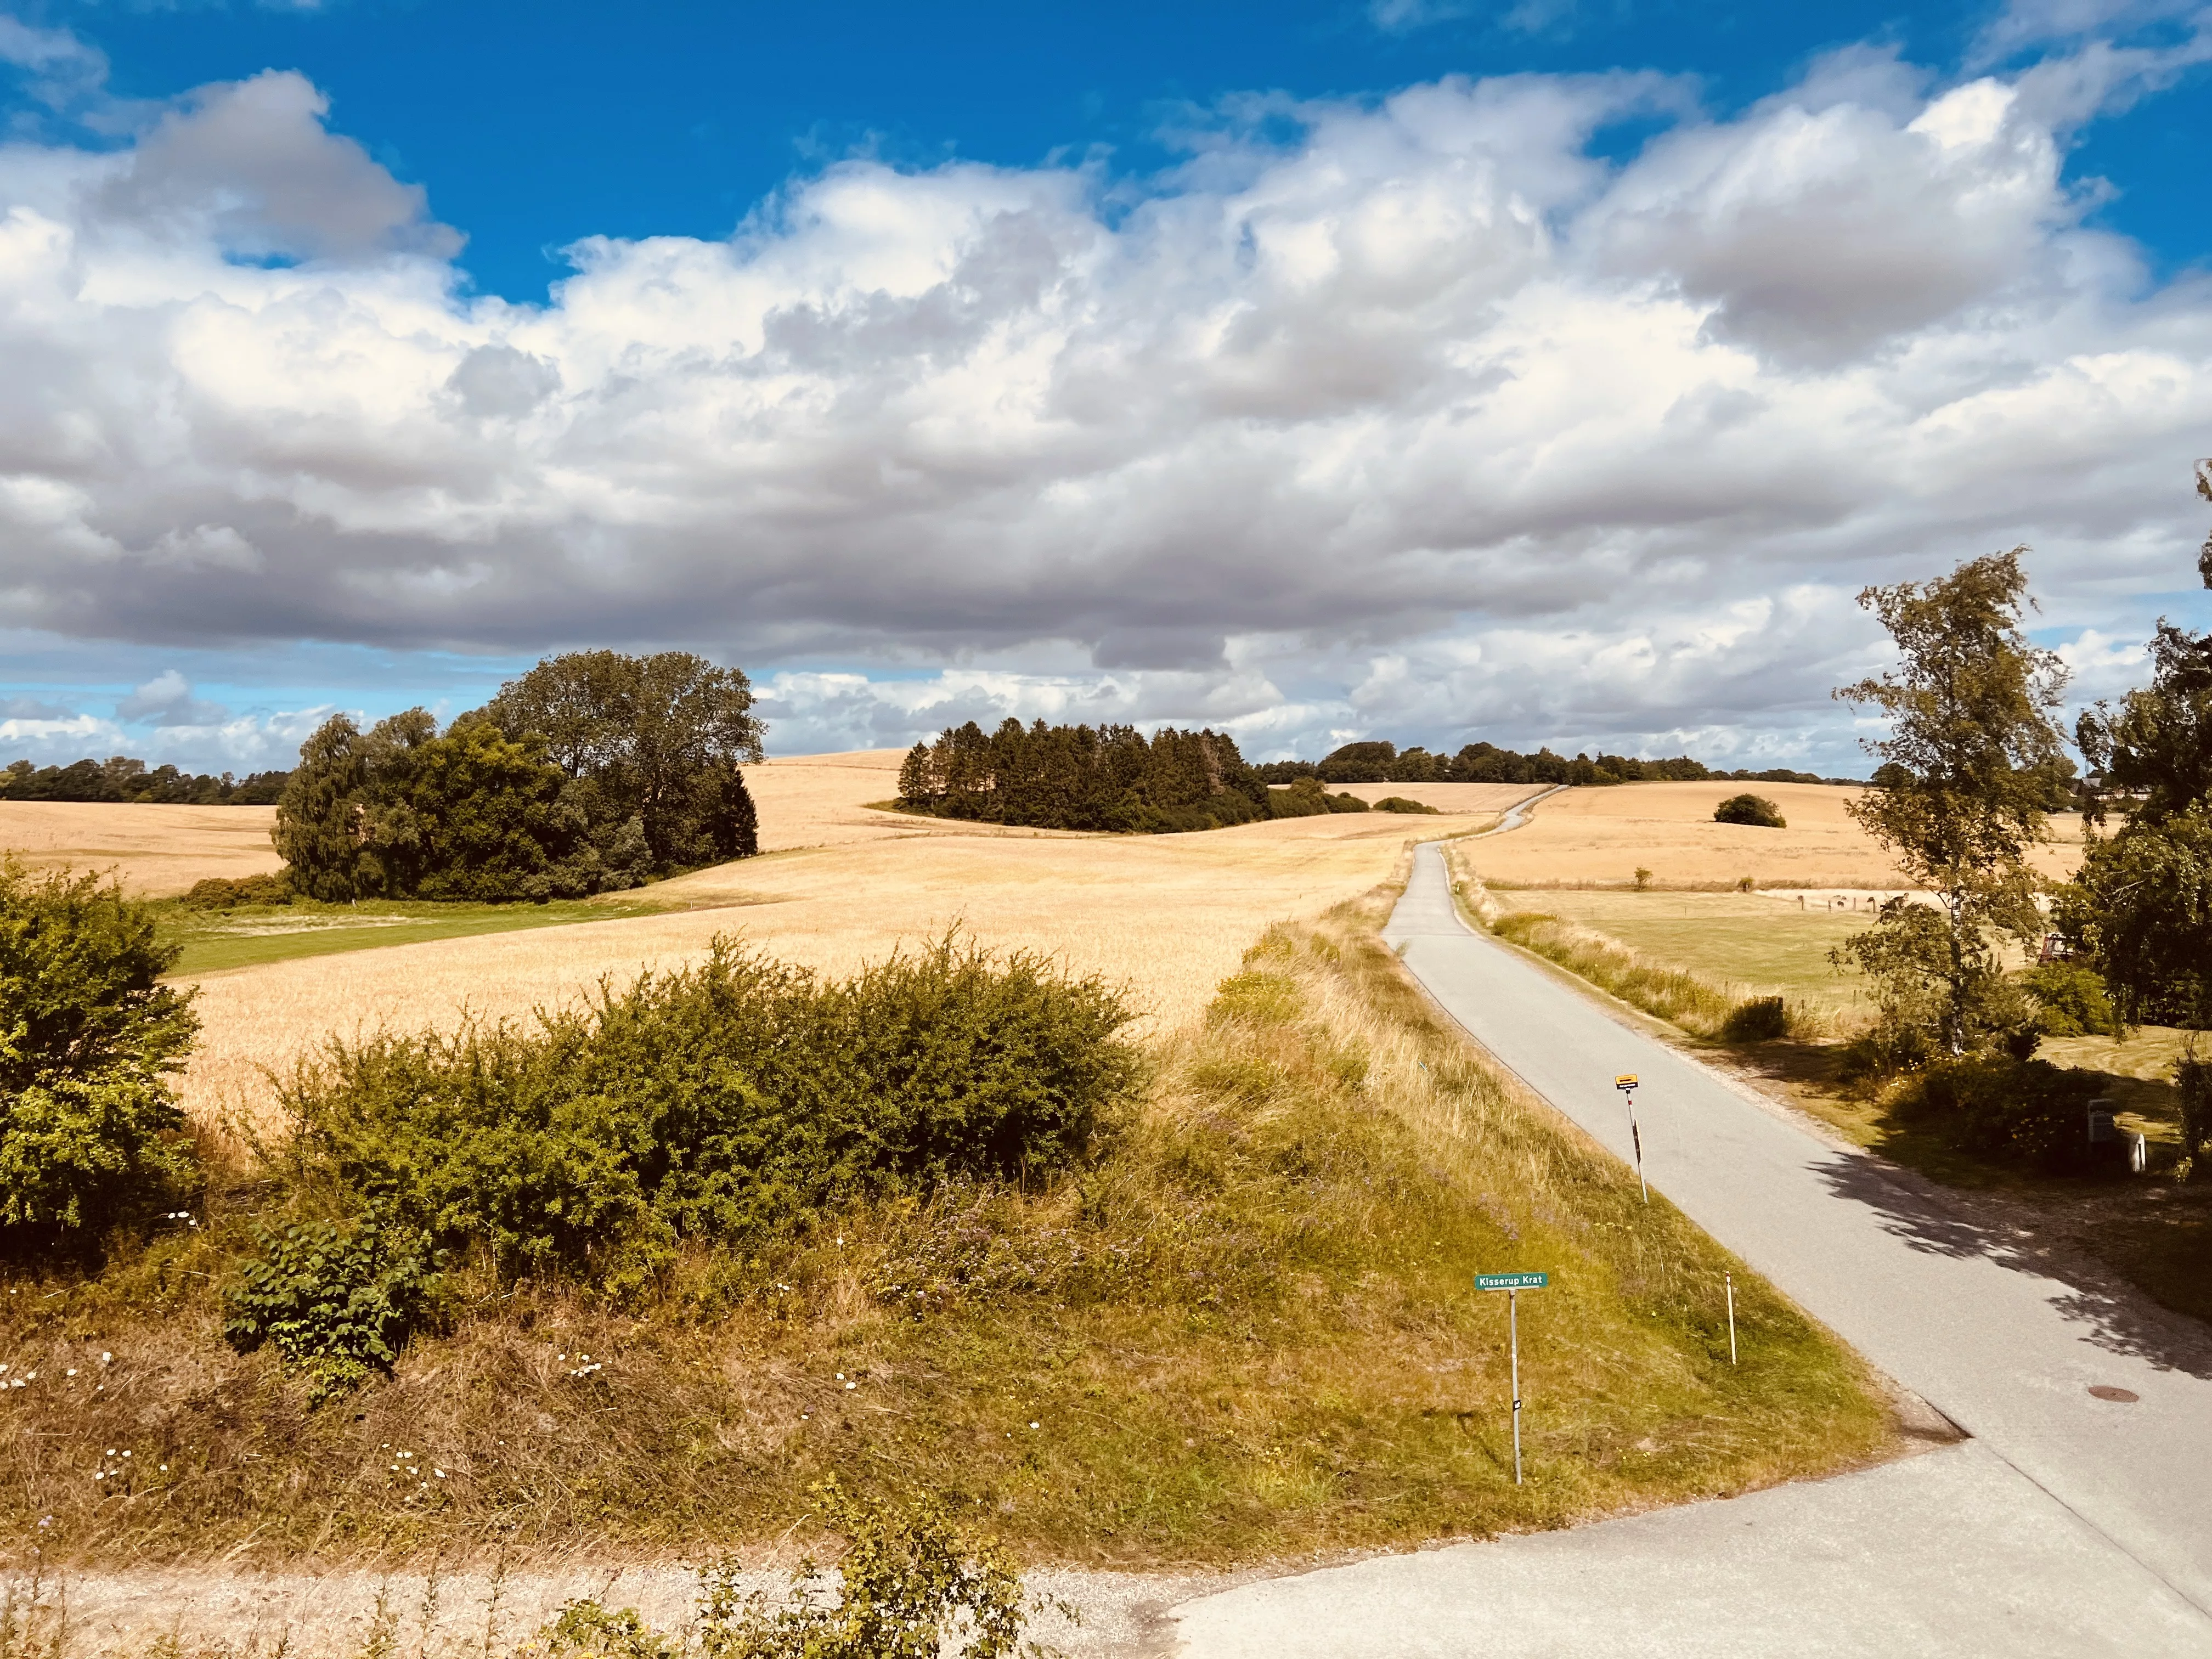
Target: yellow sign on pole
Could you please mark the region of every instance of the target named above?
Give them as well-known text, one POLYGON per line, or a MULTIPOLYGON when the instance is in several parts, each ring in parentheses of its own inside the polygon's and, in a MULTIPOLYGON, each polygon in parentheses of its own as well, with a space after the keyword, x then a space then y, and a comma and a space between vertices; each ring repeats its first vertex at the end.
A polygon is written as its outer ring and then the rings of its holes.
POLYGON ((1616 1088, 1626 1091, 1633 1089, 1638 1086, 1638 1079, 1637 1074, 1620 1074, 1616 1077, 1616 1088))

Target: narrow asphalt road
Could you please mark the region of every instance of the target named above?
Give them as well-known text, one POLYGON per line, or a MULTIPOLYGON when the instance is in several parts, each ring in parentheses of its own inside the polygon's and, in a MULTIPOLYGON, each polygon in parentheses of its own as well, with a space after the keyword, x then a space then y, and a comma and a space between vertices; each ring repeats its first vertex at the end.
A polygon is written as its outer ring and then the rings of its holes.
POLYGON ((2063 1281, 1936 1195, 1891 1177, 1876 1160, 1837 1150, 1462 921, 1452 903, 1439 847, 1418 848, 1413 878, 1385 934, 1437 1000, 1529 1087, 1626 1159, 1629 1124, 1614 1077, 1633 1072, 1650 1183, 1781 1290, 1974 1438, 1966 1445, 1865 1474, 1542 1537, 1462 1547, 1241 1587, 1177 1610, 1185 1652, 1194 1655, 1673 1653, 2212 1654, 2212 1346, 2190 1321, 2156 1316, 2063 1281), (2092 1387, 2127 1390, 2131 1403, 2093 1395, 2092 1387))

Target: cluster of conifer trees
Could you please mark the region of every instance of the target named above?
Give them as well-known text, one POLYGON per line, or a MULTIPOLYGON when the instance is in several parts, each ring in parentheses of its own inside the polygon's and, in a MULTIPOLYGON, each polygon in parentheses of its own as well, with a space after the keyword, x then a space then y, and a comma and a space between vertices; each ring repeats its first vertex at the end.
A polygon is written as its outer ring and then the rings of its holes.
POLYGON ((1544 747, 1531 756, 1479 741, 1449 755, 1436 754, 1417 745, 1400 751, 1389 741, 1365 741, 1343 745, 1317 763, 1296 760, 1267 763, 1256 769, 1265 781, 1279 784, 1311 777, 1327 784, 1460 782, 1601 786, 1646 781, 1735 781, 1774 782, 1844 783, 1853 781, 1784 769, 1719 770, 1686 757, 1649 761, 1613 755, 1562 757, 1544 747))
MULTIPOLYGON (((988 735, 974 722, 946 730, 932 744, 917 744, 900 769, 900 802, 905 808, 948 817, 1051 829, 1154 833, 1201 830, 1288 815, 1276 805, 1286 792, 1270 791, 1225 733, 1164 728, 1149 739, 1131 726, 1047 726, 1042 720, 1027 727, 1011 717, 988 735)), ((1296 812, 1346 809, 1308 804, 1302 795, 1296 812)))
POLYGON ((403 897, 491 902, 576 896, 629 887, 667 872, 757 853, 757 816, 739 767, 762 759, 762 731, 745 675, 683 652, 635 658, 605 651, 554 656, 504 687, 486 708, 458 716, 441 734, 433 716, 418 707, 362 730, 346 715, 333 716, 309 738, 279 802, 274 836, 293 889, 322 901, 403 897))
POLYGON ((241 780, 227 772, 220 775, 185 773, 170 763, 149 769, 143 760, 118 756, 102 763, 86 757, 69 765, 40 768, 26 758, 0 770, 0 799, 100 803, 265 805, 277 801, 289 775, 280 770, 252 774, 241 780))

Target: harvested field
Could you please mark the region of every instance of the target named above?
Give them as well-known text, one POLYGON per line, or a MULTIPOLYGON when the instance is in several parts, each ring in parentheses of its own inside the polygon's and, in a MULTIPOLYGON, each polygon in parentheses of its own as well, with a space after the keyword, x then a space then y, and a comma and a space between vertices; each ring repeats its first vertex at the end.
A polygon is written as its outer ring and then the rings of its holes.
MULTIPOLYGON (((1844 814, 1854 790, 1828 785, 1705 783, 1644 783, 1565 791, 1538 805, 1525 829, 1483 841, 1472 860, 1482 879, 1496 886, 1631 886, 1638 866, 1650 869, 1654 887, 1723 888, 1750 876, 1755 886, 1894 890, 1902 879, 1885 853, 1844 814), (1717 823, 1711 817, 1718 802, 1747 790, 1775 801, 1789 824, 1784 830, 1717 823)), ((2046 875, 2069 875, 2080 858, 2081 822, 2071 815, 2053 820, 2057 843, 2043 850, 2035 861, 2046 875)))
POLYGON ((15 851, 33 868, 63 866, 117 872, 128 890, 137 897, 161 897, 181 894, 203 878, 234 878, 276 872, 282 865, 269 839, 275 809, 258 806, 212 806, 0 801, 0 848, 15 851))
POLYGON ((656 902, 696 908, 667 914, 349 952, 210 975, 201 980, 204 1037, 185 1084, 186 1103, 199 1113, 257 1109, 266 1092, 263 1067, 283 1068, 331 1031, 449 1024, 466 1007, 488 1015, 515 1015, 574 996, 606 974, 625 979, 647 963, 669 967, 694 958, 717 933, 735 933, 781 957, 838 973, 959 926, 991 947, 1036 949, 1127 985, 1161 1031, 1194 1018, 1255 937, 1273 921, 1312 916, 1386 878, 1407 839, 1480 828, 1491 817, 1336 814, 1182 836, 1115 836, 1003 830, 868 811, 893 785, 897 751, 773 763, 751 773, 767 844, 787 849, 677 878, 647 890, 656 902))
POLYGON ((1470 783, 1387 783, 1332 786, 1333 792, 1349 793, 1370 803, 1393 796, 1413 799, 1450 814, 1499 814, 1534 793, 1540 793, 1544 786, 1470 783))

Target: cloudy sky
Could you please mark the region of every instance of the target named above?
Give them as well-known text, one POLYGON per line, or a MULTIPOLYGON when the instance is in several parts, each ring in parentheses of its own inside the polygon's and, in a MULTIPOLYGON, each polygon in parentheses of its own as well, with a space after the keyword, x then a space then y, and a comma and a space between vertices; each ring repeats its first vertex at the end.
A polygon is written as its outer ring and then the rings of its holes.
POLYGON ((2211 521, 2191 471, 2212 448, 2212 283, 2202 158, 2212 152, 2212 9, 2144 0, 2039 0, 1910 11, 1628 0, 1277 0, 1273 3, 680 5, 399 0, 1 4, 0 266, 0 762, 126 752, 217 770, 282 765, 325 711, 462 710, 549 649, 684 646, 745 668, 763 690, 774 753, 903 744, 953 720, 1018 715, 1225 726, 1259 758, 1371 736, 1451 747, 1473 739, 1856 770, 1853 728, 1827 693, 1881 657, 1855 592, 2023 542, 2043 607, 2037 632, 2074 662, 2081 697, 2124 688, 2155 617, 2212 624, 2194 555, 2211 521))

